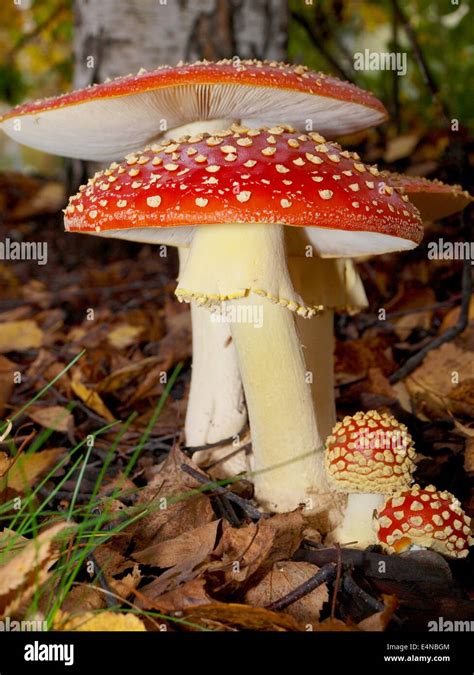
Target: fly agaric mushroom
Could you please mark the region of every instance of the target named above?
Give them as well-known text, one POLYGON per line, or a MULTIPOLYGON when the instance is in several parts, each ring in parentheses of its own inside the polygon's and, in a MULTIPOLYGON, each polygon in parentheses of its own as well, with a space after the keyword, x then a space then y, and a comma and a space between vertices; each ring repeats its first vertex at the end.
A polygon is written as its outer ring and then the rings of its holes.
POLYGON ((328 536, 330 540, 342 543, 355 541, 358 548, 363 548, 375 542, 375 532, 373 522, 373 513, 384 501, 386 495, 399 489, 410 486, 415 465, 413 459, 415 455, 412 439, 405 426, 399 422, 391 415, 373 411, 359 412, 352 416, 347 416, 340 422, 336 424, 326 443, 326 468, 330 483, 333 488, 349 495, 342 524, 328 536))
POLYGON ((383 171, 380 175, 387 180, 388 184, 397 188, 408 196, 410 200, 418 209, 424 221, 439 220, 464 210, 474 199, 470 194, 459 185, 450 185, 437 180, 430 180, 426 178, 383 171))
MULTIPOLYGON (((150 72, 143 70, 135 76, 122 77, 61 96, 18 106, 0 118, 0 128, 19 142, 52 153, 88 160, 104 161, 118 158, 129 152, 134 152, 161 136, 177 137, 186 133, 214 132, 241 121, 250 126, 271 125, 286 120, 301 129, 310 126, 331 137, 354 132, 382 122, 388 117, 384 106, 371 94, 351 84, 321 73, 316 73, 303 66, 234 58, 213 63, 206 61, 162 67, 150 72)), ((193 368, 185 426, 186 444, 191 447, 214 443, 239 433, 247 420, 235 351, 227 324, 211 324, 208 317, 198 306, 191 309, 193 337, 193 368)), ((116 237, 155 244, 154 233, 148 230, 122 228, 116 237)), ((177 246, 181 251, 190 245, 187 229, 183 228, 161 243, 177 246)), ((212 451, 199 455, 204 463, 220 452, 212 451)), ((339 271, 329 263, 323 267, 335 277, 339 271)), ((315 386, 322 380, 318 376, 315 386)))
POLYGON ((465 513, 456 497, 447 491, 438 491, 432 484, 423 489, 415 484, 411 489, 407 489, 390 496, 376 514, 375 525, 379 542, 389 553, 400 553, 409 549, 431 549, 448 557, 463 558, 469 554, 469 546, 474 544, 471 534, 471 520, 465 513))
POLYGON ((248 407, 253 442, 256 498, 273 510, 286 511, 319 495, 329 499, 323 464, 322 439, 316 424, 301 346, 295 326, 293 313, 311 318, 318 310, 295 292, 287 268, 283 232, 285 225, 295 227, 314 226, 314 241, 321 255, 340 257, 415 248, 422 238, 422 225, 416 209, 395 193, 385 194, 373 169, 355 161, 337 145, 323 142, 318 134, 295 134, 291 128, 267 130, 236 128, 214 135, 203 134, 153 146, 96 175, 82 191, 70 200, 65 219, 66 230, 116 237, 124 229, 153 230, 157 242, 166 229, 194 228, 189 254, 181 273, 176 294, 182 300, 217 310, 227 301, 236 316, 230 324, 248 407), (349 185, 356 182, 361 186, 357 200, 349 185), (262 316, 259 329, 253 325, 254 312, 262 316), (363 181, 373 176, 374 188, 368 188, 363 181))
POLYGON ((257 126, 261 123, 269 127, 284 121, 300 129, 307 128, 308 124, 329 137, 355 132, 383 122, 388 117, 385 108, 372 94, 332 76, 311 71, 306 66, 254 60, 226 59, 215 63, 206 61, 174 66, 162 66, 152 71, 141 70, 136 76, 129 75, 56 97, 20 105, 0 117, 0 127, 18 142, 50 153, 90 160, 111 161, 153 142, 166 131, 177 138, 182 134, 224 129, 236 122, 257 126), (206 128, 207 121, 213 121, 212 128, 206 128))
MULTIPOLYGON (((326 309, 313 321, 304 323, 299 321, 307 368, 309 373, 314 373, 313 398, 316 410, 324 410, 326 423, 335 424, 334 365, 334 311, 357 312, 367 307, 367 300, 360 277, 354 265, 347 266, 349 261, 331 261, 334 266, 339 262, 345 265, 343 270, 345 281, 339 288, 339 293, 334 294, 335 287, 332 278, 328 275, 326 283, 323 278, 318 285, 318 298, 324 297, 333 291, 333 302, 323 303, 326 309), (324 345, 324 353, 320 347, 324 345)), ((402 199, 409 201, 418 208, 423 221, 438 218, 443 218, 463 210, 474 198, 458 185, 449 185, 437 180, 433 181, 427 179, 383 171, 379 173, 380 187, 389 193, 395 189, 403 195, 402 199)), ((310 243, 312 229, 308 228, 302 232, 290 233, 291 249, 290 269, 294 285, 299 294, 307 297, 314 289, 312 266, 314 258, 305 258, 305 252, 310 243)), ((368 187, 373 187, 374 183, 370 179, 365 182, 368 187)), ((353 159, 358 160, 358 156, 352 154, 353 159)), ((356 190, 358 186, 354 184, 351 189, 356 190)), ((317 265, 322 268, 321 260, 317 265)))

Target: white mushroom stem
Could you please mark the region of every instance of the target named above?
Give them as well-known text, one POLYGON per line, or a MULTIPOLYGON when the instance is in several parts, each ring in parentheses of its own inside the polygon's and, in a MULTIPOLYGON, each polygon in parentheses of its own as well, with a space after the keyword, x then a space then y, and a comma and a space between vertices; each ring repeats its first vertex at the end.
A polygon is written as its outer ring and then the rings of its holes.
POLYGON ((252 295, 233 302, 255 307, 262 311, 263 320, 261 330, 245 323, 232 324, 232 331, 238 354, 249 414, 252 438, 254 482, 257 500, 266 507, 276 511, 288 511, 303 503, 308 507, 312 507, 312 497, 320 491, 327 492, 322 466, 322 452, 323 440, 317 426, 312 404, 311 389, 306 380, 306 368, 300 341, 296 329, 294 316, 285 308, 266 299, 252 295))
MULTIPOLYGON (((192 136, 203 133, 212 133, 229 129, 234 124, 239 124, 239 119, 214 119, 212 120, 200 120, 170 129, 163 134, 161 138, 168 139, 178 139, 183 136, 189 135, 192 136)), ((198 111, 196 111, 196 115, 198 115, 198 111)))
POLYGON ((381 494, 369 493, 352 493, 348 495, 347 504, 342 524, 330 533, 330 535, 326 538, 326 542, 345 544, 351 543, 351 547, 356 548, 365 548, 370 545, 377 543, 377 537, 374 525, 374 511, 383 505, 385 500, 385 496, 381 494))
MULTIPOLYGON (((192 332, 192 368, 191 383, 185 423, 185 435, 186 445, 192 447, 215 443, 237 435, 245 425, 247 417, 236 351, 232 340, 229 323, 212 321, 211 312, 192 303, 191 308, 192 332)), ((180 270, 184 266, 188 255, 188 249, 179 248, 180 270)), ((201 453, 196 456, 208 463, 219 457, 201 453)))
POLYGON ((192 377, 185 426, 186 444, 191 447, 214 443, 231 437, 241 432, 246 422, 246 412, 237 356, 228 323, 212 323, 210 310, 191 304, 191 311, 193 344, 192 377))
POLYGON ((282 225, 245 224, 201 226, 196 231, 187 262, 181 273, 177 294, 179 298, 221 310, 231 322, 231 332, 237 352, 247 404, 252 436, 254 481, 257 499, 266 507, 278 511, 292 510, 303 502, 312 510, 318 497, 328 498, 329 492, 323 466, 323 440, 317 426, 301 343, 296 328, 294 315, 288 308, 310 316, 312 311, 294 291, 286 265, 282 225))
POLYGON ((323 439, 327 438, 336 422, 336 410, 334 388, 334 350, 335 346, 334 331, 334 311, 329 309, 308 320, 297 317, 297 327, 303 348, 303 352, 311 388, 313 402, 319 431, 323 439))
POLYGON ((313 305, 321 305, 324 309, 320 314, 308 321, 297 318, 297 324, 303 347, 307 369, 310 374, 312 394, 319 429, 324 439, 329 435, 336 421, 334 366, 334 309, 352 313, 366 307, 368 303, 362 281, 352 260, 348 259, 322 259, 315 255, 307 258, 304 254, 308 247, 304 234, 297 228, 288 228, 286 235, 287 245, 290 252, 289 269, 295 289, 307 302, 313 305))

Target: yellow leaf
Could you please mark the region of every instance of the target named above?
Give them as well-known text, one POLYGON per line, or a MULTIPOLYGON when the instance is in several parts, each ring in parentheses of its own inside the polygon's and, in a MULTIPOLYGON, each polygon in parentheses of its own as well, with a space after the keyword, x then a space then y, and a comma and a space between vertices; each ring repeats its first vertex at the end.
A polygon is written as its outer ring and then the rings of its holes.
POLYGON ((114 631, 123 632, 138 631, 142 632, 147 630, 143 621, 133 614, 125 614, 107 611, 98 613, 86 612, 72 616, 65 613, 59 613, 55 619, 54 626, 56 630, 69 631, 105 631, 109 632, 114 631))
POLYGON ((46 407, 29 408, 28 414, 31 419, 45 428, 51 429, 55 431, 67 433, 71 429, 74 424, 74 419, 70 411, 61 406, 50 406, 46 407))
POLYGON ((34 349, 38 348, 42 345, 43 333, 34 321, 28 320, 12 321, 0 324, 0 353, 6 353, 12 351, 25 351, 29 349, 34 349))
POLYGON ((71 385, 74 393, 92 410, 109 422, 115 421, 115 419, 102 400, 98 393, 90 389, 81 382, 81 371, 77 368, 72 375, 71 385))
POLYGON ((112 346, 118 349, 123 349, 135 343, 138 336, 143 330, 143 327, 126 324, 122 324, 110 332, 107 339, 112 346))
POLYGON ((59 544, 54 539, 66 529, 72 527, 71 523, 62 522, 56 524, 39 534, 35 539, 30 541, 20 552, 0 567, 0 615, 11 615, 28 599, 32 596, 36 589, 44 583, 50 575, 49 570, 59 556, 59 544))
POLYGON ((138 362, 128 364, 122 368, 116 370, 97 384, 97 390, 101 392, 113 392, 125 386, 138 377, 145 371, 150 371, 152 367, 160 361, 160 357, 154 356, 143 359, 138 362))
POLYGON ((9 487, 14 489, 18 492, 24 492, 27 487, 31 485, 57 462, 64 453, 64 448, 53 448, 30 454, 21 455, 7 474, 7 483, 9 487))

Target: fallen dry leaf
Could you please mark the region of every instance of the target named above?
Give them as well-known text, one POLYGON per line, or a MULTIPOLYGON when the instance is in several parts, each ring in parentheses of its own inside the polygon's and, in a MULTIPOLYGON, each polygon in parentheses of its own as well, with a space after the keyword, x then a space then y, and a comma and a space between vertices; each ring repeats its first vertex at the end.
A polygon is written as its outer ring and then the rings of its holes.
MULTIPOLYGON (((282 561, 274 564, 270 571, 260 580, 258 584, 249 589, 245 595, 245 601, 252 606, 266 606, 282 598, 312 577, 320 570, 317 566, 306 562, 282 561)), ((328 601, 329 596, 326 583, 322 585, 289 606, 283 611, 294 617, 298 622, 305 623, 318 622, 323 604, 328 601)))
POLYGON ((22 550, 28 544, 29 540, 25 537, 12 530, 9 528, 5 527, 0 534, 0 565, 4 565, 22 550))
POLYGON ((12 488, 18 492, 23 492, 55 465, 65 453, 65 448, 53 448, 29 454, 21 455, 7 474, 8 487, 12 488))
POLYGON ((107 339, 110 345, 118 349, 123 349, 136 343, 139 335, 143 332, 144 328, 140 326, 134 326, 126 324, 122 324, 113 329, 108 335, 107 339))
POLYGON ((217 534, 217 530, 220 520, 215 520, 186 532, 175 538, 160 542, 144 549, 133 555, 134 559, 143 564, 151 565, 162 568, 169 568, 182 563, 186 561, 193 560, 195 565, 204 561, 214 548, 217 534))
POLYGON ((357 624, 358 628, 364 631, 376 631, 378 632, 385 631, 398 606, 398 602, 395 596, 384 595, 383 599, 385 607, 381 612, 377 612, 357 624))
POLYGON ((73 429, 74 425, 74 419, 72 413, 63 406, 49 406, 47 407, 30 407, 28 411, 28 415, 32 420, 45 428, 60 432, 67 433, 73 429))
MULTIPOLYGON (((442 321, 439 329, 439 333, 442 334, 447 330, 452 327, 458 322, 460 314, 460 307, 454 307, 445 315, 442 321)), ((470 301, 468 313, 468 321, 470 322, 474 320, 474 295, 472 295, 470 301)))
MULTIPOLYGON (((10 399, 14 385, 14 374, 19 368, 11 361, 0 354, 0 417, 2 416, 6 406, 10 399)), ((0 332, 1 330, 1 324, 0 325, 0 332)))
POLYGON ((63 534, 69 529, 69 536, 72 535, 72 524, 64 522, 55 525, 40 533, 35 539, 30 541, 16 556, 0 567, 0 615, 12 615, 26 600, 32 596, 36 588, 44 583, 50 575, 49 571, 51 567, 58 558, 61 545, 57 539, 58 535, 63 534))
POLYGON ((116 612, 106 611, 97 613, 87 612, 75 615, 71 615, 66 613, 58 613, 54 623, 54 629, 61 631, 100 631, 115 632, 146 631, 146 627, 141 619, 130 613, 125 614, 116 612))
POLYGON ((202 493, 192 493, 197 488, 202 487, 197 481, 181 469, 181 464, 187 464, 198 470, 193 462, 175 446, 162 464, 158 472, 142 492, 138 500, 138 504, 147 504, 149 512, 137 525, 134 539, 135 543, 135 549, 139 551, 157 543, 171 539, 216 519, 208 496, 202 493))
POLYGON ((464 467, 465 471, 469 474, 474 474, 474 438, 469 438, 466 442, 465 450, 464 455, 464 467))
POLYGON ((136 363, 130 363, 123 367, 116 370, 97 384, 97 392, 113 392, 124 387, 129 384, 134 380, 142 375, 145 371, 149 371, 159 361, 159 357, 148 357, 136 363))
POLYGON ((210 563, 207 568, 206 575, 213 583, 218 588, 236 589, 254 575, 257 571, 263 574, 276 562, 290 558, 297 549, 302 541, 305 522, 300 509, 289 513, 279 514, 239 528, 232 528, 227 522, 223 522, 223 534, 220 541, 213 554, 217 560, 210 563))
POLYGON ((41 347, 43 339, 43 333, 34 321, 28 320, 13 321, 0 324, 0 353, 6 353, 15 351, 20 352, 41 347))
POLYGON ((443 417, 448 410, 454 415, 461 415, 474 416, 474 353, 463 349, 454 342, 449 342, 428 353, 420 367, 405 379, 405 384, 412 398, 415 410, 430 417, 443 417))
POLYGON ((72 376, 71 382, 72 390, 85 404, 88 407, 104 419, 110 422, 114 422, 115 418, 106 406, 97 392, 84 385, 82 381, 82 374, 80 369, 75 369, 72 376))
POLYGON ((154 609, 169 613, 201 605, 207 605, 212 604, 213 600, 208 594, 205 587, 206 585, 205 579, 199 578, 185 582, 177 588, 161 595, 152 600, 151 596, 147 593, 140 596, 140 606, 145 608, 154 609))
MULTIPOLYGON (((290 632, 306 630, 295 619, 287 614, 273 612, 264 608, 232 603, 216 603, 209 605, 199 606, 183 610, 183 617, 188 623, 214 630, 240 630, 290 632)), ((182 627, 188 630, 197 630, 191 626, 187 625, 182 627)))

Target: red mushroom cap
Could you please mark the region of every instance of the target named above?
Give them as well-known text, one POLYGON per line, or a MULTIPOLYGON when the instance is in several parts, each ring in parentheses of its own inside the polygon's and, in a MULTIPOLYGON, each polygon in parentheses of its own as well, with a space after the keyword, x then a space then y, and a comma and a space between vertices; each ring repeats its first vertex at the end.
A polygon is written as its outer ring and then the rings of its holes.
POLYGON ((450 185, 437 180, 430 180, 425 178, 399 174, 386 171, 379 174, 387 180, 388 184, 394 186, 409 197, 411 203, 417 207, 423 220, 430 220, 441 219, 461 211, 474 201, 473 197, 459 185, 450 185))
POLYGON ((415 247, 422 238, 422 224, 417 212, 406 198, 380 180, 377 169, 363 165, 358 158, 334 144, 327 143, 319 134, 298 135, 281 127, 261 130, 238 128, 213 135, 203 134, 146 148, 139 154, 129 155, 124 161, 96 174, 76 196, 72 197, 66 210, 66 230, 118 235, 120 230, 137 229, 137 240, 141 239, 143 229, 210 224, 237 223, 276 223, 298 227, 310 225, 314 244, 323 256, 338 257, 415 247))
POLYGON ((167 130, 200 120, 225 119, 257 119, 270 126, 284 120, 302 130, 311 121, 314 129, 331 137, 354 132, 382 122, 387 118, 387 112, 381 102, 368 92, 334 77, 312 71, 305 67, 274 62, 225 60, 215 63, 205 61, 172 67, 164 66, 150 72, 142 71, 137 75, 123 77, 57 97, 20 105, 0 117, 0 124, 5 132, 21 143, 55 154, 101 161, 116 159, 151 142, 163 133, 163 123, 167 130), (21 119, 21 128, 16 128, 14 121, 21 119))
POLYGON ((366 412, 359 412, 352 416, 348 416, 336 424, 326 442, 326 469, 331 482, 337 490, 348 493, 379 493, 386 494, 411 484, 415 466, 413 460, 415 455, 412 439, 405 426, 387 413, 380 414, 374 410, 366 412))
POLYGON ((450 492, 440 491, 431 485, 423 489, 416 485, 388 498, 382 508, 378 511, 375 522, 379 542, 390 552, 399 553, 414 545, 430 548, 446 556, 461 558, 468 555, 468 548, 473 542, 471 537, 470 518, 464 513, 458 500, 450 492))

